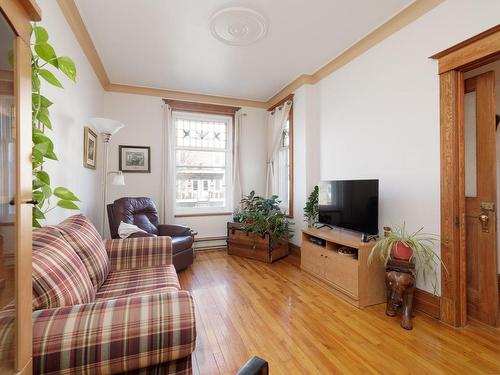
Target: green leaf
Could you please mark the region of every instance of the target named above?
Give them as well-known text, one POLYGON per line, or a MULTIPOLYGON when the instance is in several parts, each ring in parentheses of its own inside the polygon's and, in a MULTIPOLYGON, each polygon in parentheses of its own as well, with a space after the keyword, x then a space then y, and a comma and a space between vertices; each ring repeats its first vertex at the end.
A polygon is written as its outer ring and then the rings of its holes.
POLYGON ((59 198, 63 200, 76 201, 80 201, 78 197, 72 192, 68 189, 64 187, 56 187, 53 192, 54 195, 59 198))
POLYGON ((11 68, 12 67, 13 69, 14 65, 14 54, 13 49, 9 49, 8 54, 8 62, 11 68))
POLYGON ((62 88, 63 88, 63 86, 53 73, 46 69, 40 69, 39 71, 39 75, 43 78, 49 83, 57 87, 62 88))
POLYGON ((40 88, 40 80, 38 76, 34 74, 32 76, 32 90, 34 91, 38 91, 40 88))
POLYGON ((71 58, 64 56, 60 56, 62 57, 58 57, 58 61, 59 69, 62 72, 70 79, 75 82, 76 82, 76 74, 77 76, 76 68, 75 64, 71 58))
POLYGON ((37 120, 41 123, 47 128, 52 130, 52 124, 49 117, 46 113, 40 112, 38 112, 37 116, 37 120))
POLYGON ((32 227, 37 228, 41 228, 42 226, 37 219, 33 216, 32 221, 32 227))
POLYGON ((43 192, 39 190, 35 191, 33 191, 32 194, 33 199, 37 200, 39 204, 40 203, 43 202, 45 199, 43 192))
POLYGON ((37 206, 33 207, 33 214, 34 218, 39 219, 45 219, 45 215, 44 214, 37 206))
POLYGON ((42 191, 45 198, 46 199, 50 198, 52 195, 52 190, 49 186, 45 185, 44 184, 41 188, 42 191))
POLYGON ((33 30, 35 37, 35 42, 38 44, 45 43, 48 41, 49 37, 48 33, 43 27, 39 26, 35 26, 33 29, 33 30))
POLYGON ((33 179, 32 182, 32 190, 36 190, 44 186, 46 186, 38 179, 33 179))
POLYGON ((57 156, 54 152, 53 150, 49 150, 44 156, 48 159, 54 160, 58 160, 57 156))
POLYGON ((57 68, 58 67, 58 63, 56 54, 53 48, 50 44, 46 43, 39 43, 34 46, 34 49, 36 53, 41 59, 54 66, 57 68))
POLYGON ((43 142, 45 143, 40 143, 35 145, 33 148, 33 152, 38 152, 42 155, 45 155, 49 150, 50 144, 47 142, 43 142))
POLYGON ((46 185, 50 185, 50 178, 47 172, 43 171, 38 171, 36 174, 36 176, 42 183, 46 185))
POLYGON ((32 96, 32 107, 34 108, 38 108, 38 107, 42 108, 46 108, 50 107, 53 103, 45 97, 42 95, 38 95, 40 94, 33 93, 32 96))
POLYGON ((56 205, 62 208, 73 210, 78 210, 79 208, 76 204, 69 200, 59 200, 56 205))
POLYGON ((41 133, 33 133, 32 137, 34 145, 35 144, 46 143, 53 144, 50 138, 44 134, 40 132, 41 133))

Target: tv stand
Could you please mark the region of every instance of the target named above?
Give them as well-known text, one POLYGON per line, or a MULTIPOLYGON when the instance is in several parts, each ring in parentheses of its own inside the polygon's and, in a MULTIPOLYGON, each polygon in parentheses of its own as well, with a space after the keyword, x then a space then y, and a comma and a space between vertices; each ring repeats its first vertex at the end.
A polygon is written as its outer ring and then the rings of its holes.
POLYGON ((301 250, 301 268, 316 279, 319 283, 325 286, 338 296, 360 308, 385 302, 386 297, 385 278, 385 268, 383 262, 378 257, 374 258, 372 264, 368 265, 368 257, 375 243, 371 242, 362 242, 360 233, 334 228, 330 229, 310 228, 303 231, 303 236, 301 250), (344 254, 346 251, 352 255, 344 254))

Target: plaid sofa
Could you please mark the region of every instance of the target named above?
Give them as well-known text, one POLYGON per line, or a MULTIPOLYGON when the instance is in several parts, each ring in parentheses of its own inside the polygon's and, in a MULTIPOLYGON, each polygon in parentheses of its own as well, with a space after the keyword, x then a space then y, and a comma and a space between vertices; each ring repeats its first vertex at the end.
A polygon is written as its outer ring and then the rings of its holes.
POLYGON ((190 292, 181 290, 172 261, 172 246, 170 237, 149 237, 103 241, 90 221, 81 214, 69 218, 58 225, 33 230, 33 373, 39 374, 192 374, 191 354, 194 350, 196 337, 194 307, 190 292))

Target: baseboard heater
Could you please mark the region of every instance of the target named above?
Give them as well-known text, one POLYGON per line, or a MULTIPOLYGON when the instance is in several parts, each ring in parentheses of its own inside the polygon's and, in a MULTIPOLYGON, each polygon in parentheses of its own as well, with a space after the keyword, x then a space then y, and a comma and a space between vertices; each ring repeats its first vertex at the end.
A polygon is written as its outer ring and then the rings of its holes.
POLYGON ((198 251, 201 250, 207 250, 225 248, 227 245, 226 240, 227 242, 227 236, 214 236, 212 237, 195 237, 194 246, 193 245, 194 250, 198 251))

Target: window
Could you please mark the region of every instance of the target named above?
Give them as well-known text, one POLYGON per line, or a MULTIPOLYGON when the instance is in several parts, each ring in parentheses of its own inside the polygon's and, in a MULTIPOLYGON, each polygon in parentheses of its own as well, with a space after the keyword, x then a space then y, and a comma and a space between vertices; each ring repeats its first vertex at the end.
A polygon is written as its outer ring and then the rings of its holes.
POLYGON ((176 213, 214 213, 231 211, 231 189, 230 185, 231 177, 232 142, 232 117, 216 115, 173 111, 173 125, 175 129, 175 166, 176 186, 175 209, 176 213))

